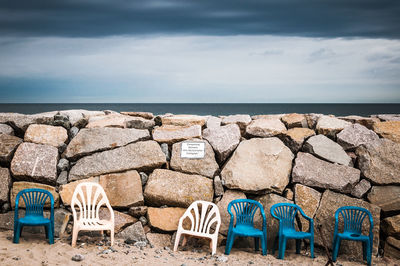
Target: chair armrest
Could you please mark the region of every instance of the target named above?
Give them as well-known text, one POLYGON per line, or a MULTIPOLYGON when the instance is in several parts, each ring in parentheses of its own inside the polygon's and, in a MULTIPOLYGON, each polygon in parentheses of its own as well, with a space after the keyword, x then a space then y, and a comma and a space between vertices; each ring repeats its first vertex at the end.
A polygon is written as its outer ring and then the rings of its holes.
POLYGON ((51 193, 49 193, 51 203, 51 207, 50 218, 51 221, 54 225, 54 199, 51 193))
POLYGON ((228 209, 227 210, 230 215, 230 220, 228 232, 232 230, 234 221, 234 216, 231 210, 231 208, 229 208, 230 207, 232 206, 230 204, 229 206, 228 204, 228 209))
POLYGON ((339 213, 337 210, 335 213, 335 221, 334 232, 334 236, 337 235, 338 231, 338 219, 339 213))

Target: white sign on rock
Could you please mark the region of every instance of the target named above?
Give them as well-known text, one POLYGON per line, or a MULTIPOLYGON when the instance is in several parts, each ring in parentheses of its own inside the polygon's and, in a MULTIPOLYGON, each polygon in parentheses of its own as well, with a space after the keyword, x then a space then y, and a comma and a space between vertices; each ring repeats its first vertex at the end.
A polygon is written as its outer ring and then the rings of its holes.
POLYGON ((189 158, 193 159, 204 158, 205 152, 205 143, 203 142, 183 142, 181 145, 181 158, 189 158))

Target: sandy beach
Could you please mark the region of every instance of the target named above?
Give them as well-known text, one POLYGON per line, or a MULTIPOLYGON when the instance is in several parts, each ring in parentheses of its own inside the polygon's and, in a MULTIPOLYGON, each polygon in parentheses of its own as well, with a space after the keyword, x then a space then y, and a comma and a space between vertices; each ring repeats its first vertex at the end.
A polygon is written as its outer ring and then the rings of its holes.
MULTIPOLYGON (((207 247, 199 248, 188 247, 184 251, 181 246, 178 252, 172 252, 172 245, 167 247, 161 246, 148 247, 142 248, 125 244, 122 239, 117 239, 113 247, 107 245, 103 245, 100 238, 90 238, 88 242, 84 242, 78 241, 77 248, 72 248, 68 239, 62 239, 56 240, 54 245, 49 245, 42 234, 34 234, 24 233, 21 238, 19 244, 12 244, 13 231, 4 231, 0 233, 0 265, 27 265, 31 266, 40 265, 133 265, 175 265, 179 266, 184 265, 188 266, 197 265, 323 265, 327 262, 326 255, 320 250, 317 249, 315 260, 310 258, 308 253, 304 249, 299 256, 292 251, 287 251, 285 255, 285 260, 279 260, 273 255, 262 256, 249 249, 233 249, 229 256, 224 256, 224 246, 219 247, 215 256, 212 257, 207 247), (78 254, 83 255, 84 259, 81 261, 73 261, 72 257, 78 254)), ((366 265, 350 257, 341 255, 335 265, 366 265)), ((400 261, 387 258, 373 258, 373 265, 400 265, 400 261)), ((82 241, 86 237, 80 237, 82 241)))

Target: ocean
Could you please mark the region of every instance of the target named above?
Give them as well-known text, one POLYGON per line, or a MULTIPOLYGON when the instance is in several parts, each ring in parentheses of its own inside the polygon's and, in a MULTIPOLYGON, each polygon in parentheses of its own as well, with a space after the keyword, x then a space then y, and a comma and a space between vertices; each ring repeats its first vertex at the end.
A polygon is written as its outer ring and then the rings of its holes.
POLYGON ((151 112, 154 114, 162 114, 166 113, 181 114, 214 115, 248 114, 252 115, 261 114, 302 113, 317 113, 330 114, 338 116, 354 115, 367 116, 374 114, 400 114, 400 104, 347 104, 301 103, 256 103, 252 104, 246 103, 150 103, 62 103, 25 104, 0 104, 0 112, 14 112, 26 114, 31 114, 51 111, 75 109, 97 110, 130 111, 136 111, 151 112))

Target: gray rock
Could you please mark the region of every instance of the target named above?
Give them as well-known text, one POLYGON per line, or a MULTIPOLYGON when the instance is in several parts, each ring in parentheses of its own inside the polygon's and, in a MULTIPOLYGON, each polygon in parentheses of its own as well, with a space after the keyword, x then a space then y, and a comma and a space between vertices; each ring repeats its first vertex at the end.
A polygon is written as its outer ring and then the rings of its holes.
POLYGON ((381 120, 384 121, 400 121, 400 114, 380 114, 375 116, 381 120))
POLYGON ((323 116, 323 114, 309 113, 311 114, 306 114, 305 116, 307 121, 308 127, 311 129, 315 129, 319 118, 323 116))
MULTIPOLYGON (((320 200, 322 195, 321 193, 314 189, 300 184, 296 184, 295 187, 295 203, 300 206, 307 216, 314 218, 316 212, 320 203, 320 200)), ((303 217, 300 215, 300 221, 302 226, 302 230, 304 231, 308 229, 309 222, 303 217)))
POLYGON ((314 130, 306 128, 292 128, 284 132, 279 136, 285 144, 285 145, 289 147, 293 153, 297 153, 302 147, 303 144, 306 139, 310 137, 315 135, 315 134, 314 130))
POLYGON ((224 256, 217 256, 216 259, 216 261, 224 263, 228 261, 228 257, 224 256))
POLYGON ((146 204, 154 206, 160 206, 164 205, 180 207, 188 207, 193 201, 198 200, 212 201, 214 193, 213 188, 213 182, 211 179, 198 175, 191 175, 163 169, 155 169, 150 176, 145 188, 144 193, 146 204))
POLYGON ((286 128, 284 124, 278 119, 256 119, 258 120, 253 120, 246 128, 246 133, 248 136, 261 137, 270 137, 279 135, 286 131, 286 128))
POLYGON ((239 126, 235 124, 231 124, 229 125, 223 126, 216 128, 208 128, 203 131, 203 138, 207 140, 213 148, 216 154, 216 157, 219 163, 223 163, 232 153, 236 148, 239 144, 241 138, 239 126))
POLYGON ((337 142, 346 150, 354 150, 361 145, 364 144, 375 141, 375 140, 379 139, 379 137, 374 131, 370 130, 363 126, 359 124, 354 124, 344 128, 338 135, 337 133, 337 142))
POLYGON ((80 254, 75 254, 77 255, 72 256, 71 260, 74 261, 78 261, 76 262, 83 261, 85 259, 84 255, 80 254))
POLYGON ((0 124, 0 134, 13 135, 14 135, 14 131, 12 127, 6 124, 0 124))
POLYGON ((228 204, 232 201, 236 199, 246 199, 246 195, 243 192, 234 190, 227 190, 224 194, 222 198, 217 204, 218 207, 220 212, 221 219, 221 223, 219 233, 225 235, 227 235, 229 227, 230 221, 230 215, 227 211, 228 204))
POLYGON ((342 165, 332 164, 317 158, 310 154, 299 152, 296 159, 292 174, 292 181, 301 183, 301 184, 309 186, 336 190, 343 193, 350 193, 353 188, 358 182, 360 178, 360 171, 354 168, 342 165))
POLYGON ((10 162, 14 153, 17 148, 23 141, 23 140, 17 137, 11 135, 1 134, 0 135, 0 162, 6 163, 10 162))
POLYGON ((149 112, 119 112, 123 115, 127 115, 137 117, 141 117, 145 119, 153 119, 154 117, 153 113, 149 112))
POLYGON ((127 119, 125 123, 127 128, 144 129, 151 129, 155 126, 155 122, 154 120, 150 120, 140 117, 132 117, 131 119, 127 119))
POLYGON ((128 213, 132 216, 138 218, 143 217, 141 216, 146 216, 148 208, 147 206, 133 206, 135 207, 130 207, 128 213))
POLYGON ((145 218, 147 217, 141 216, 139 219, 139 220, 142 224, 144 226, 148 223, 147 219, 145 218))
POLYGON ((211 178, 216 174, 219 169, 219 166, 216 161, 214 152, 210 144, 206 141, 198 139, 189 140, 173 144, 172 149, 172 154, 170 163, 170 167, 174 170, 186 173, 193 174, 197 174, 211 178), (204 143, 205 147, 204 158, 181 158, 181 149, 182 143, 186 143, 188 142, 200 142, 204 143))
POLYGON ((1 168, 0 166, 0 204, 5 203, 9 201, 8 198, 9 191, 11 187, 12 182, 10 174, 8 169, 6 168, 1 168))
POLYGON ((246 130, 247 125, 250 124, 251 120, 251 118, 249 115, 245 114, 238 114, 236 115, 231 115, 227 116, 222 119, 222 125, 233 124, 237 124, 239 127, 242 134, 244 134, 246 130))
POLYGON ((261 193, 265 191, 275 191, 281 194, 289 182, 289 176, 291 172, 293 155, 289 148, 284 145, 279 139, 275 138, 255 138, 248 140, 242 141, 234 153, 221 172, 221 176, 225 183, 225 186, 230 189, 238 189, 244 191, 255 193, 261 193))
POLYGON ((121 232, 116 235, 117 238, 121 238, 125 240, 130 240, 134 242, 145 241, 146 241, 146 236, 141 222, 139 221, 131 225, 126 228, 121 232))
POLYGON ((207 119, 206 123, 206 127, 209 128, 217 128, 221 126, 222 119, 218 117, 213 116, 209 116, 207 119))
POLYGON ((67 159, 63 158, 61 158, 58 163, 57 166, 58 171, 65 171, 69 170, 69 161, 67 159))
POLYGON ((148 180, 148 176, 147 174, 143 172, 139 172, 139 173, 141 180, 142 186, 145 186, 148 180))
POLYGON ((131 144, 126 146, 107 151, 100 152, 80 159, 71 169, 69 175, 70 180, 77 180, 108 173, 119 172, 133 169, 145 171, 154 169, 159 167, 166 163, 166 158, 159 145, 154 141, 145 141, 131 144))
POLYGON ((365 179, 362 179, 353 189, 350 194, 358 198, 362 198, 367 192, 371 187, 371 185, 369 181, 365 179))
POLYGON ((400 211, 400 186, 373 186, 371 190, 368 194, 368 199, 371 203, 381 207, 384 212, 396 211, 400 211))
POLYGON ((343 164, 341 165, 351 166, 352 162, 351 158, 349 157, 340 145, 323 135, 318 135, 310 137, 303 145, 303 150, 308 152, 320 158, 328 161, 334 163, 343 164))
POLYGON ((57 114, 54 117, 53 125, 56 126, 60 126, 65 128, 66 129, 70 129, 71 125, 70 120, 69 122, 69 117, 65 115, 57 114))
POLYGON ((400 240, 393 237, 388 237, 386 240, 384 249, 384 253, 385 257, 390 257, 396 259, 400 259, 400 240))
POLYGON ((354 115, 350 115, 352 116, 338 117, 338 118, 354 124, 359 124, 369 129, 372 129, 374 123, 382 121, 379 118, 375 117, 363 117, 354 115))
POLYGON ((318 134, 322 134, 331 138, 334 139, 336 138, 336 134, 343 130, 346 127, 351 125, 351 123, 337 118, 336 117, 326 116, 324 115, 319 118, 316 127, 318 134))
POLYGON ((400 214, 394 216, 385 218, 382 222, 382 231, 388 236, 392 236, 398 239, 400 238, 400 214))
POLYGON ((67 184, 68 180, 68 172, 66 171, 62 171, 59 175, 56 182, 57 185, 63 185, 67 184))
POLYGON ((356 149, 356 153, 358 157, 358 164, 360 169, 362 173, 367 179, 376 184, 380 184, 384 185, 389 184, 400 184, 400 159, 400 143, 396 143, 386 139, 380 139, 375 141, 361 145, 360 147, 356 149))
POLYGON ((56 147, 45 145, 29 143, 23 143, 19 145, 19 146, 12 160, 10 170, 14 177, 19 180, 34 180, 40 182, 52 184, 56 184, 57 175, 57 171, 58 151, 56 147))
POLYGON ((64 110, 59 112, 60 115, 67 116, 72 125, 77 127, 80 128, 84 127, 86 125, 82 126, 78 124, 82 121, 82 120, 86 118, 86 122, 89 117, 101 116, 105 114, 104 113, 103 111, 91 111, 80 109, 75 109, 73 110, 64 110))
POLYGON ((53 112, 42 113, 31 115, 27 115, 16 113, 0 113, 0 123, 6 123, 11 125, 17 130, 21 133, 25 132, 29 125, 32 124, 47 124, 49 125, 53 123, 53 119, 54 115, 58 112, 53 112))
POLYGON ((63 236, 66 230, 66 228, 72 216, 71 213, 66 210, 61 208, 58 208, 54 210, 54 231, 55 237, 60 238, 63 236))
POLYGON ((214 179, 214 193, 216 197, 222 196, 224 194, 224 190, 221 180, 219 176, 215 176, 214 179))
MULTIPOLYGON (((327 243, 332 243, 334 230, 335 221, 334 214, 339 207, 346 206, 356 206, 368 209, 372 215, 374 224, 373 231, 374 238, 373 241, 373 254, 376 255, 378 250, 380 223, 380 213, 381 209, 377 206, 366 202, 362 200, 353 198, 345 195, 326 190, 322 196, 320 204, 316 213, 314 222, 316 225, 321 224, 322 226, 322 232, 327 243)), ((340 251, 342 253, 351 254, 362 258, 362 245, 353 241, 342 241, 340 251)), ((369 233, 369 222, 365 221, 363 228, 363 234, 368 235, 369 233)), ((315 243, 322 246, 322 241, 318 232, 316 234, 315 243)), ((343 231, 343 223, 339 223, 339 231, 343 231)), ((331 249, 331 244, 327 246, 331 249)))
POLYGON ((74 126, 75 127, 72 127, 69 131, 69 135, 70 139, 73 139, 79 132, 79 128, 74 126))
POLYGON ((170 161, 171 158, 169 150, 168 145, 167 143, 161 143, 160 146, 161 146, 161 150, 162 150, 166 157, 167 161, 170 161))
POLYGON ((186 127, 170 125, 164 125, 162 126, 154 129, 152 133, 153 137, 154 140, 160 143, 165 143, 170 144, 181 141, 194 138, 201 138, 201 126, 199 125, 195 125, 186 127))
POLYGON ((84 129, 80 130, 76 137, 72 139, 67 148, 65 152, 66 157, 74 159, 97 152, 102 151, 108 150, 127 145, 127 144, 149 139, 151 134, 146 130, 131 129, 113 128, 91 128, 89 129, 84 129))

